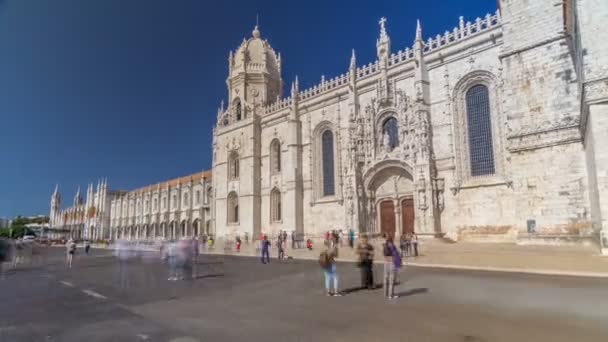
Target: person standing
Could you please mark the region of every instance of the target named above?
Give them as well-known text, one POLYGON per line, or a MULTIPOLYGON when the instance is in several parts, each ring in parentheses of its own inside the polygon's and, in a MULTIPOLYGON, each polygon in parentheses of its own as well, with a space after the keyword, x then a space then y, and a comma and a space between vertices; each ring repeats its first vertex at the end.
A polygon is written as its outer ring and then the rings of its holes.
POLYGON ((266 235, 264 235, 262 240, 261 241, 261 259, 263 264, 265 264, 270 262, 269 249, 271 244, 266 235))
POLYGON ((357 252, 359 256, 359 266, 361 270, 361 288, 373 289, 375 286, 373 276, 373 264, 374 250, 373 246, 369 243, 367 237, 363 237, 361 241, 357 247, 357 252))
POLYGON ((336 259, 338 256, 338 250, 336 242, 332 241, 326 249, 320 254, 319 259, 319 263, 321 267, 324 274, 325 282, 326 296, 342 296, 342 294, 339 290, 338 283, 338 277, 336 263, 336 259), (333 290, 332 292, 331 284, 333 280, 333 290))
POLYGON ((237 253, 240 253, 241 243, 240 235, 239 237, 237 234, 236 241, 235 241, 237 253))
POLYGON ((87 254, 88 256, 90 248, 90 243, 87 239, 85 242, 85 254, 87 254))
POLYGON ((401 257, 406 257, 408 252, 406 247, 407 235, 408 234, 402 234, 400 238, 400 243, 401 257))
POLYGON ((67 265, 71 270, 72 266, 73 258, 76 251, 76 244, 73 239, 69 239, 66 245, 67 257, 67 265))
POLYGON ((393 237, 387 234, 386 240, 383 246, 384 264, 384 275, 383 279, 384 287, 384 294, 386 297, 391 299, 398 298, 394 293, 394 287, 399 268, 401 267, 401 261, 400 254, 397 249, 393 241, 393 237))
POLYGON ((278 259, 281 260, 285 258, 284 237, 281 233, 279 236, 279 238, 277 243, 278 255, 278 259))
POLYGON ((349 243, 350 248, 354 248, 354 242, 355 236, 354 229, 351 228, 348 233, 349 243))
POLYGON ((19 238, 14 241, 14 249, 15 251, 12 266, 13 269, 16 269, 19 263, 23 262, 23 255, 25 254, 24 250, 25 248, 24 243, 21 238, 19 238))
POLYGON ((414 252, 414 256, 417 257, 419 256, 418 247, 418 240, 417 236, 415 232, 412 232, 411 239, 411 243, 413 247, 414 252))

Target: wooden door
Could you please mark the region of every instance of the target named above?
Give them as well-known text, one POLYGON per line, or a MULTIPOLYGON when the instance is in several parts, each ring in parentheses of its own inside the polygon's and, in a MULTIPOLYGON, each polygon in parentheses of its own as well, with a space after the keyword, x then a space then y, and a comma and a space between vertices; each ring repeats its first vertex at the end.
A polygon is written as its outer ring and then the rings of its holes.
POLYGON ((392 200, 388 200, 380 203, 380 223, 381 233, 385 234, 389 234, 391 236, 395 237, 395 225, 396 227, 394 204, 392 200))
POLYGON ((415 216, 414 203, 413 199, 406 199, 401 202, 402 224, 403 234, 410 234, 414 232, 414 220, 415 216))

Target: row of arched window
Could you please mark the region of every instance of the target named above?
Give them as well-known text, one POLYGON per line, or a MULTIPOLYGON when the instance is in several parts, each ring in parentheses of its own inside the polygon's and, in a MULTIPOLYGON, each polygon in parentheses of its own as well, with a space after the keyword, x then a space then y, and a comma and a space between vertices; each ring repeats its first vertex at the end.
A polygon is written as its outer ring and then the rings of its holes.
MULTIPOLYGON (((270 160, 271 174, 281 173, 281 144, 278 139, 274 139, 271 143, 270 148, 270 160)), ((228 176, 229 180, 235 180, 239 178, 239 156, 236 151, 232 151, 229 156, 228 161, 228 176)))
MULTIPOLYGON (((277 188, 273 188, 273 189, 270 193, 270 222, 274 223, 282 221, 282 213, 281 192, 277 188)), ((239 222, 239 201, 237 193, 233 191, 228 194, 227 200, 227 222, 231 224, 235 224, 239 222)))

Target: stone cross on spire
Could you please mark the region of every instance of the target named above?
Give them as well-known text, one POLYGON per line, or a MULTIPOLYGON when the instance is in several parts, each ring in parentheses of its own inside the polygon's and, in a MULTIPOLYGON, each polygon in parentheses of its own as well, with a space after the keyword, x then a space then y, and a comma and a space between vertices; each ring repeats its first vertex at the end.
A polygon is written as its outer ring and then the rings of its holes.
POLYGON ((377 51, 378 59, 382 60, 387 58, 390 54, 390 39, 387 33, 386 28, 386 24, 387 20, 384 16, 379 20, 380 28, 380 36, 377 42, 377 51))
POLYGON ((382 17, 379 21, 379 23, 381 27, 381 35, 386 35, 386 31, 385 24, 387 20, 386 17, 382 17))

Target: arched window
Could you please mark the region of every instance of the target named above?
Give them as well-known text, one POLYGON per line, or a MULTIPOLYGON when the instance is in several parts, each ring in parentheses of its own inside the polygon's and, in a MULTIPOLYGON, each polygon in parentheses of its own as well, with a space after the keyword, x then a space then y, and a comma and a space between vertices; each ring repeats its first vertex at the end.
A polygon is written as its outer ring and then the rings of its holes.
POLYGON ((384 121, 382 129, 383 135, 383 144, 385 148, 389 148, 391 150, 395 148, 395 147, 399 145, 398 130, 398 126, 397 121, 395 117, 390 117, 384 121))
POLYGON ((196 193, 195 201, 197 205, 200 204, 200 190, 197 190, 196 193))
POLYGON ((333 137, 333 133, 329 130, 327 130, 322 133, 322 160, 323 190, 323 196, 335 195, 334 176, 334 156, 333 137))
POLYGON ((271 207, 270 205, 271 210, 270 215, 271 213, 271 222, 280 222, 282 218, 281 205, 281 195, 280 191, 276 188, 274 188, 271 192, 270 197, 271 207))
POLYGON ((239 157, 237 152, 232 152, 230 155, 228 164, 229 172, 229 179, 231 180, 238 179, 239 177, 239 157))
POLYGON ((188 206, 188 193, 184 193, 183 200, 183 206, 186 207, 188 206))
POLYGON ((475 85, 468 90, 466 94, 466 103, 467 121, 470 165, 471 169, 471 176, 477 176, 490 175, 495 173, 494 155, 493 147, 492 130, 489 96, 488 88, 484 85, 475 85))
POLYGON ((227 201, 228 206, 227 204, 228 211, 227 215, 228 223, 238 223, 239 219, 239 214, 238 197, 236 193, 235 192, 231 192, 228 196, 227 201))
POLYGON ((239 99, 237 99, 234 106, 235 112, 236 120, 239 121, 242 119, 242 108, 241 103, 239 99))
POLYGON ((168 198, 164 197, 162 199, 162 209, 166 209, 167 207, 167 199, 168 198))
POLYGON ((176 208, 177 206, 177 196, 175 195, 173 195, 172 200, 172 208, 176 208))
POLYGON ((281 172, 281 145, 279 140, 278 139, 274 139, 271 144, 270 151, 270 156, 271 172, 273 173, 277 173, 281 172))

